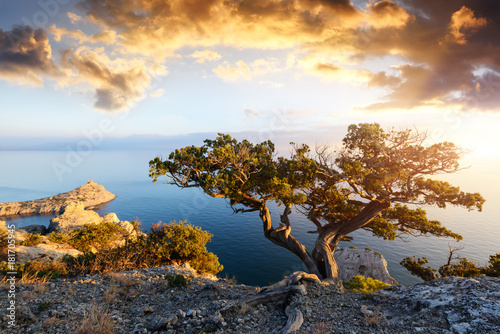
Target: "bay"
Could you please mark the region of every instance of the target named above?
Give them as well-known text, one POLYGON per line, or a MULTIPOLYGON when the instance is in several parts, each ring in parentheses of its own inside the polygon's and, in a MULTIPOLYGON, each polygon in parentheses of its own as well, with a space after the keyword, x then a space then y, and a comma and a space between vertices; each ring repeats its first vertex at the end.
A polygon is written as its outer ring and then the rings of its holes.
MULTIPOLYGON (((214 235, 208 249, 218 255, 225 269, 219 276, 235 277, 241 283, 263 286, 279 280, 295 271, 305 269, 299 259, 286 250, 273 244, 263 237, 262 224, 257 213, 234 214, 228 204, 222 199, 211 198, 197 189, 182 189, 160 182, 153 184, 148 176, 149 160, 159 155, 165 156, 169 151, 138 150, 134 151, 96 150, 77 155, 64 151, 0 151, 0 202, 22 201, 45 197, 68 191, 86 183, 90 179, 104 186, 108 190, 117 195, 116 199, 100 207, 97 211, 101 214, 115 212, 121 220, 138 220, 146 233, 154 223, 184 220, 201 227, 214 235)), ((490 166, 479 164, 478 167, 466 169, 454 175, 447 175, 442 177, 468 192, 480 192, 487 200, 482 212, 472 212, 456 207, 448 207, 444 210, 433 207, 421 207, 428 212, 429 218, 440 220, 443 224, 464 237, 463 242, 457 243, 450 239, 431 237, 409 237, 405 240, 386 241, 372 236, 366 231, 353 233, 354 241, 350 243, 342 242, 341 247, 355 246, 359 248, 368 247, 382 253, 387 260, 390 273, 400 284, 413 284, 421 281, 398 264, 404 257, 414 255, 427 257, 434 268, 447 261, 448 243, 455 247, 465 246, 460 255, 484 264, 490 255, 499 252, 500 229, 498 223, 500 215, 500 197, 497 190, 500 183, 500 173, 490 166)), ((316 236, 306 232, 313 228, 311 223, 295 211, 291 217, 293 235, 311 249, 316 236)), ((52 215, 11 219, 9 223, 13 223, 18 227, 34 224, 48 225, 52 215)), ((271 210, 274 222, 279 221, 280 208, 273 206, 271 210)))

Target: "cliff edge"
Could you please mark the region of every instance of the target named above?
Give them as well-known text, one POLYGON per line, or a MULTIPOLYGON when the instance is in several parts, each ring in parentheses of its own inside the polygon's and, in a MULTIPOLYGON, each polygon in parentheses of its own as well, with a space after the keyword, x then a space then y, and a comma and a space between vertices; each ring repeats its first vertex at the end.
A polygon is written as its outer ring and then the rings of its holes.
POLYGON ((85 209, 108 202, 117 197, 115 195, 108 191, 101 185, 89 180, 87 184, 81 186, 71 191, 57 195, 36 200, 16 202, 12 202, 0 203, 0 216, 23 215, 52 214, 58 214, 67 204, 72 202, 81 203, 85 209))

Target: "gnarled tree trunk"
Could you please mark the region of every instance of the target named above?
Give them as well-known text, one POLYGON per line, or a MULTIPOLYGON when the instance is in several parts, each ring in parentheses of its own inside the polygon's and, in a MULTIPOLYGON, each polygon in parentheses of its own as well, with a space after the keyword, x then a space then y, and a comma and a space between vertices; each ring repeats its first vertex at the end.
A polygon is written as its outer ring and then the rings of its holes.
POLYGON ((266 238, 276 244, 289 250, 298 256, 306 266, 309 272, 316 275, 321 279, 342 287, 342 283, 340 279, 338 266, 333 256, 335 249, 344 236, 362 227, 368 223, 374 218, 383 210, 391 206, 389 201, 374 199, 366 205, 356 217, 344 222, 333 222, 319 228, 319 235, 316 241, 312 254, 296 239, 291 234, 291 226, 288 216, 291 211, 291 205, 286 206, 281 219, 281 225, 276 229, 272 227, 271 215, 269 210, 265 203, 261 203, 259 208, 260 212, 260 217, 263 223, 263 228, 266 238))

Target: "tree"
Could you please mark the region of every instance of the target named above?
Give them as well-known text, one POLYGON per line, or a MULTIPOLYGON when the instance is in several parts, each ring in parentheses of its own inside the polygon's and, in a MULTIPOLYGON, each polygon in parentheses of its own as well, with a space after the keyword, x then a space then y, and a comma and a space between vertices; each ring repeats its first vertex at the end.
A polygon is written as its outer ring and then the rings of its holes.
POLYGON ((257 211, 262 221, 265 237, 274 243, 291 251, 301 259, 310 273, 340 285, 338 270, 333 254, 339 242, 349 238, 349 234, 359 229, 370 230, 375 236, 391 240, 403 235, 430 235, 452 237, 460 241, 461 236, 449 230, 438 221, 427 219, 425 211, 419 208, 410 208, 405 204, 418 204, 435 205, 443 209, 450 204, 480 211, 485 200, 479 193, 466 193, 446 182, 427 178, 423 176, 454 172, 460 169, 458 161, 464 152, 452 143, 446 142, 424 146, 426 135, 410 129, 398 131, 393 129, 385 131, 377 123, 349 125, 341 150, 331 155, 326 147, 316 149, 316 156, 312 157, 309 146, 292 144, 293 151, 290 158, 276 157, 273 143, 268 141, 255 145, 246 140, 238 141, 226 134, 221 134, 214 140, 205 140, 203 147, 190 146, 174 150, 165 161, 157 157, 150 162, 150 176, 155 183, 160 176, 165 176, 168 182, 183 188, 190 187, 200 187, 208 196, 226 198, 234 211, 243 213, 257 211), (311 252, 291 234, 292 224, 289 217, 294 206, 313 223, 318 237, 311 252), (267 203, 273 201, 284 208, 278 228, 273 226, 267 203))

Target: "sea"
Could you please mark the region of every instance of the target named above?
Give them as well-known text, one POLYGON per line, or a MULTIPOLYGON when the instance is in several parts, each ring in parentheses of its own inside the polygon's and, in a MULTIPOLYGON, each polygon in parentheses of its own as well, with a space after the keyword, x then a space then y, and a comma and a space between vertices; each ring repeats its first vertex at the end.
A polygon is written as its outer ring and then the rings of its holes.
MULTIPOLYGON (((214 234, 207 248, 218 256, 224 270, 217 276, 236 279, 239 283, 251 285, 264 286, 277 281, 294 272, 305 269, 300 260, 287 250, 272 243, 264 237, 258 213, 234 213, 226 201, 220 198, 210 198, 197 188, 182 189, 161 180, 154 184, 149 177, 149 161, 158 156, 167 156, 170 151, 156 150, 100 150, 76 152, 69 151, 0 151, 0 202, 11 202, 37 199, 69 191, 86 183, 90 179, 117 195, 116 199, 99 207, 96 211, 101 215, 111 212, 116 213, 120 220, 138 220, 146 233, 154 223, 184 220, 214 234)), ((341 242, 340 247, 370 248, 383 254, 388 263, 388 271, 400 284, 409 285, 421 282, 420 278, 412 275, 399 264, 407 256, 427 257, 430 265, 436 268, 447 261, 449 247, 463 248, 455 254, 485 265, 491 254, 500 253, 500 173, 498 165, 478 164, 451 175, 443 175, 442 179, 460 187, 466 192, 479 192, 487 199, 482 212, 472 211, 452 206, 442 209, 432 206, 423 206, 430 219, 440 220, 444 225, 465 238, 458 243, 449 238, 425 237, 409 237, 388 241, 378 238, 366 231, 353 232, 353 242, 341 242)), ((291 214, 292 234, 311 250, 317 235, 306 233, 315 227, 303 216, 295 211, 291 214)), ((35 224, 48 225, 53 215, 6 218, 9 224, 14 224, 19 227, 35 224)), ((281 208, 271 204, 272 220, 277 224, 281 208)))

